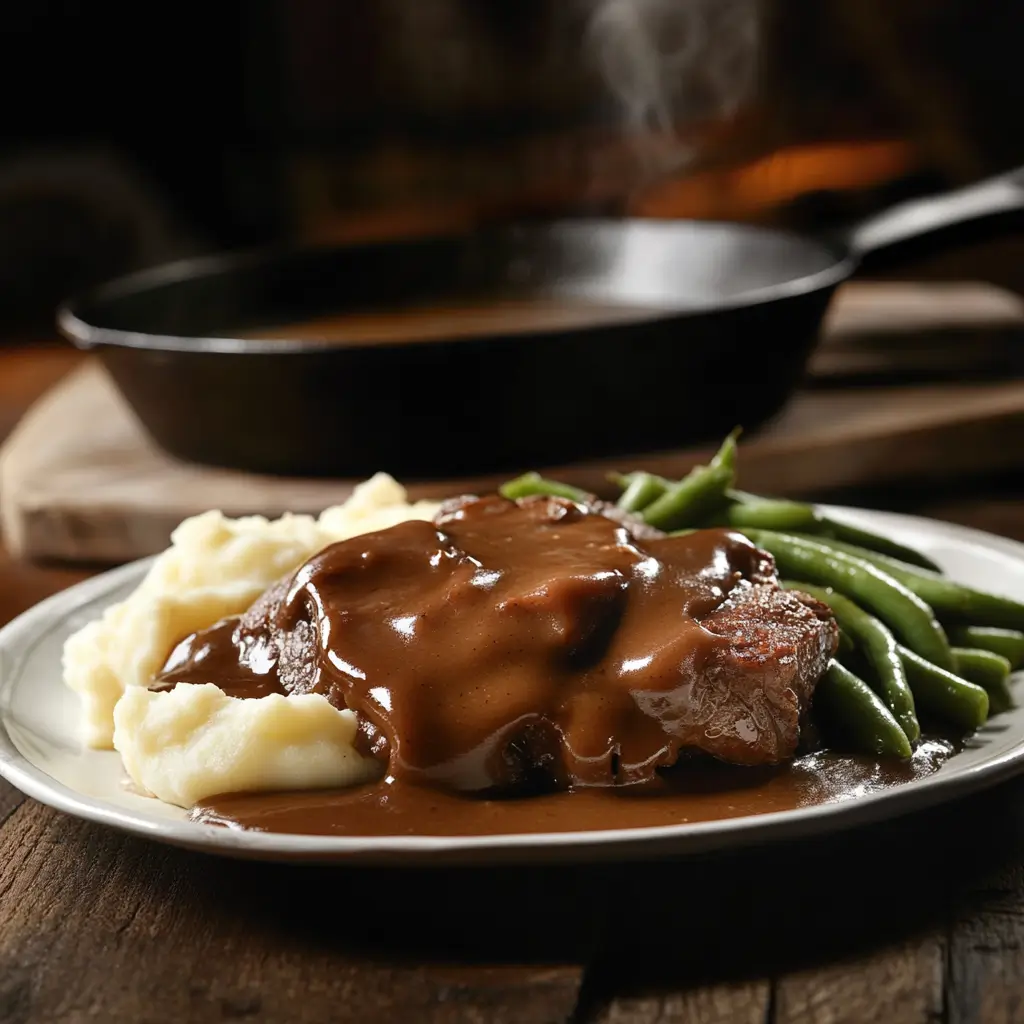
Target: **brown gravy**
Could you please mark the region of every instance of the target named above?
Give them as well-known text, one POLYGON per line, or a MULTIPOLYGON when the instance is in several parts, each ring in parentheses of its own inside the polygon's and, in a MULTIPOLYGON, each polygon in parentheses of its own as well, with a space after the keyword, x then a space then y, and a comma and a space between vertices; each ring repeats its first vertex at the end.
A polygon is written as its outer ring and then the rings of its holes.
POLYGON ((362 344, 431 341, 504 334, 529 333, 599 327, 634 320, 656 312, 655 308, 570 296, 532 296, 521 298, 498 298, 457 303, 413 306, 385 311, 353 311, 322 316, 296 323, 289 323, 238 332, 242 337, 258 339, 284 339, 330 343, 347 342, 362 344))
POLYGON ((212 798, 198 805, 191 814, 194 821, 239 829, 284 833, 341 836, 468 836, 608 830, 691 824, 771 813, 854 799, 931 775, 956 751, 952 743, 933 738, 922 742, 909 763, 883 763, 873 759, 822 752, 806 755, 781 768, 765 769, 709 764, 682 766, 651 784, 613 788, 590 788, 519 799, 487 800, 388 780, 351 790, 266 794, 238 794, 212 798))
POLYGON ((631 784, 651 780, 683 752, 700 751, 731 764, 781 764, 797 753, 802 710, 835 647, 838 632, 827 609, 776 587, 772 562, 745 538, 725 529, 707 529, 685 536, 638 536, 615 517, 558 498, 529 498, 516 503, 496 496, 450 502, 432 522, 413 521, 330 545, 265 594, 246 614, 192 635, 176 647, 156 686, 163 687, 213 680, 232 696, 315 692, 358 715, 365 747, 397 781, 451 790, 517 792, 631 784))
POLYGON ((829 609, 804 596, 778 588, 772 560, 732 530, 710 529, 673 537, 625 521, 610 509, 551 498, 506 499, 496 496, 452 500, 431 522, 412 521, 329 546, 270 589, 245 613, 183 639, 155 683, 157 689, 213 680, 234 697, 317 692, 358 714, 363 752, 379 760, 382 781, 349 790, 225 795, 196 806, 193 819, 241 829, 323 835, 476 835, 628 829, 730 819, 853 799, 934 773, 954 748, 940 739, 924 743, 907 765, 821 752, 800 755, 801 720, 838 637, 829 609))

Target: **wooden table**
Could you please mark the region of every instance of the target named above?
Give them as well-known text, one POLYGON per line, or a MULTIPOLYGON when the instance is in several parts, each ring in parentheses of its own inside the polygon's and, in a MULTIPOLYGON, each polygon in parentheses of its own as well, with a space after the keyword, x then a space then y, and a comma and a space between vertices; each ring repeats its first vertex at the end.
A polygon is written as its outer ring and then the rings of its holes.
MULTIPOLYGON (((170 849, 62 816, 0 783, 0 1024, 250 1021, 606 1024, 880 1022, 896 1024, 1024 1021, 1024 783, 1023 779, 954 805, 832 839, 698 860, 573 869, 421 871, 304 868, 242 863, 170 849)), ((0 350, 0 430, 7 431, 32 399, 76 361, 70 351, 0 350)), ((0 616, 5 621, 45 595, 81 579, 83 572, 24 566, 0 555, 0 616)), ((1024 513, 1005 483, 998 495, 941 506, 950 517, 1024 537, 1024 513)))

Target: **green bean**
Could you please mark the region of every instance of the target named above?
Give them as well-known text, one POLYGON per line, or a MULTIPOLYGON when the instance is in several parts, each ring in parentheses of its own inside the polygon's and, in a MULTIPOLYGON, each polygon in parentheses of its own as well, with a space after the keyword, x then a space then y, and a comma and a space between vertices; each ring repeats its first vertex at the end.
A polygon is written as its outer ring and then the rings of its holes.
MULTIPOLYGON (((869 561, 879 569, 897 580, 928 604, 941 619, 978 626, 999 627, 1013 630, 1024 628, 1024 604, 1012 599, 976 590, 957 583, 939 574, 914 566, 880 553, 867 551, 837 540, 824 541, 836 551, 869 561)), ((813 541, 818 539, 807 536, 806 540, 813 541)))
POLYGON ((850 599, 834 590, 810 584, 784 581, 782 585, 788 589, 801 590, 830 607, 842 632, 847 633, 866 660, 874 674, 875 688, 885 704, 899 723, 909 741, 914 742, 921 734, 915 711, 914 700, 898 650, 897 642, 891 631, 879 620, 866 612, 850 599))
POLYGON ((910 565, 935 572, 941 571, 937 563, 922 553, 888 538, 827 517, 822 517, 821 521, 823 533, 833 539, 900 560, 910 565))
POLYGON ((885 705, 866 683, 833 659, 815 689, 812 705, 815 716, 822 715, 835 730, 848 736, 859 752, 879 756, 891 756, 906 760, 912 756, 912 747, 903 730, 885 705))
POLYGON ((500 489, 501 495, 511 500, 536 495, 547 495, 566 498, 573 501, 584 503, 591 501, 594 495, 568 484, 543 478, 537 472, 528 472, 504 484, 500 489))
POLYGON ((737 430, 728 436, 718 452, 708 465, 696 467, 684 478, 673 485, 643 511, 642 517, 649 525, 665 530, 670 530, 697 524, 725 501, 725 491, 732 484, 735 473, 737 430))
POLYGON ((986 722, 990 707, 989 696, 985 689, 961 677, 936 666, 901 645, 899 651, 917 705, 922 711, 949 722, 969 732, 973 732, 986 722))
POLYGON ((1011 599, 980 591, 940 578, 915 577, 904 571, 892 571, 892 575, 902 579, 906 586, 932 606, 941 619, 959 623, 1015 629, 1024 626, 1024 604, 1011 599))
POLYGON ((617 502, 619 508, 631 513, 640 513, 664 493, 667 488, 665 482, 652 474, 646 473, 634 473, 617 502))
POLYGON ((966 648, 953 648, 957 674, 985 689, 989 695, 991 713, 998 713, 1008 710, 1015 705, 1009 683, 1010 664, 1007 659, 990 651, 966 648))
POLYGON ((650 476, 656 484, 665 490, 677 481, 669 479, 663 476, 645 471, 634 471, 624 474, 614 472, 607 474, 607 478, 624 490, 639 476, 650 476))
POLYGON ((952 643, 960 647, 987 650, 1005 657, 1009 663, 1012 670, 1018 668, 1024 660, 1024 632, 1016 630, 989 627, 967 626, 954 626, 947 631, 952 643))
POLYGON ((901 583, 866 560, 853 557, 810 539, 760 530, 745 530, 746 534, 753 542, 773 555, 781 572, 790 577, 831 587, 862 605, 889 626, 909 648, 941 667, 951 669, 953 664, 948 640, 927 604, 901 583))
MULTIPOLYGON (((855 649, 854 644, 848 633, 844 631, 840 631, 839 641, 837 655, 841 660, 852 655, 855 649)), ((800 584, 794 584, 793 589, 799 589, 800 584)))
POLYGON ((723 516, 724 525, 740 528, 759 528, 785 532, 804 531, 813 530, 817 522, 817 515, 811 507, 800 503, 773 499, 761 499, 756 501, 731 503, 726 509, 723 516))
POLYGON ((758 527, 786 532, 799 532, 826 536, 870 550, 897 558, 911 565, 939 572, 939 566, 924 554, 890 539, 824 516, 810 504, 762 498, 744 491, 733 489, 728 492, 728 497, 737 504, 755 506, 765 502, 771 502, 779 506, 777 522, 772 523, 768 509, 764 510, 765 521, 743 520, 744 512, 736 511, 737 519, 732 525, 758 527))
POLYGON ((765 500, 775 500, 773 499, 766 499, 765 496, 760 496, 734 487, 728 489, 726 494, 730 501, 741 503, 756 503, 765 500))
POLYGON ((619 497, 616 502, 621 502, 625 492, 641 478, 650 478, 652 488, 656 492, 655 496, 660 496, 671 482, 663 479, 654 474, 650 474, 643 471, 632 471, 628 473, 610 472, 606 474, 606 479, 619 488, 619 497))
POLYGON ((900 570, 941 578, 941 573, 919 567, 880 552, 836 538, 824 538, 819 535, 803 532, 796 534, 809 541, 826 544, 831 548, 849 555, 869 561, 886 571, 894 568, 900 570))

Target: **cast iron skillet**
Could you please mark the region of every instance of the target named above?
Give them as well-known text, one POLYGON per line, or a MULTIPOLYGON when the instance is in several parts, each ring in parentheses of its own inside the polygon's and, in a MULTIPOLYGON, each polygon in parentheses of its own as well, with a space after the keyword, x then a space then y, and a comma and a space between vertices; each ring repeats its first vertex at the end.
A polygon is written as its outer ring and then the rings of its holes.
POLYGON ((778 411, 800 378, 835 287, 856 272, 865 254, 969 224, 974 226, 1024 210, 1024 192, 1017 172, 961 190, 896 207, 858 226, 842 240, 819 240, 729 223, 584 220, 497 228, 465 236, 201 258, 129 275, 67 305, 59 313, 60 328, 81 348, 95 348, 155 442, 174 455, 197 462, 277 474, 358 476, 381 469, 412 479, 556 465, 590 457, 650 452, 718 438, 739 422, 751 431, 778 411), (284 324, 339 310, 377 310, 412 304, 485 300, 496 295, 586 298, 635 305, 639 311, 626 322, 413 343, 357 344, 245 338, 232 334, 260 324, 284 324))

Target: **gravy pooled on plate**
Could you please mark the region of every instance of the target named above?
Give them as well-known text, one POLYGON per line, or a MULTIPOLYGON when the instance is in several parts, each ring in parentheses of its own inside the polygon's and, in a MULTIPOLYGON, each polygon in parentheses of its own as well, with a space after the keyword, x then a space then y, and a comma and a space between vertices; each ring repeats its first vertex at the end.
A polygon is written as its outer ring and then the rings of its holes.
POLYGON ((591 787, 514 799, 471 799, 437 789, 428 789, 391 780, 346 789, 273 793, 233 794, 201 800, 191 814, 194 821, 252 830, 338 836, 415 835, 455 836, 547 833, 672 826, 786 811, 854 799, 933 775, 956 750, 955 744, 938 737, 921 742, 908 762, 882 762, 876 758, 823 751, 802 755, 787 764, 762 768, 739 767, 709 760, 678 765, 643 784, 609 787, 591 787))

